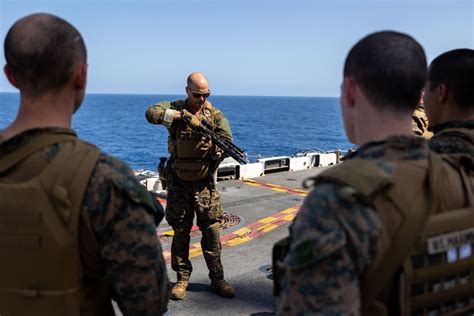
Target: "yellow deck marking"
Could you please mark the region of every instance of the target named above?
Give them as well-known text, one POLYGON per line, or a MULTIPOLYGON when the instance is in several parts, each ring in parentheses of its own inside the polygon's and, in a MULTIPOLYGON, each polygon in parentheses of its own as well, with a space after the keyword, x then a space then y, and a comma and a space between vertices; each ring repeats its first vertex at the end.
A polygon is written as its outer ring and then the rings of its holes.
POLYGON ((266 186, 268 186, 274 188, 281 188, 281 186, 276 184, 268 183, 264 183, 262 181, 262 185, 263 184, 266 186))
POLYGON ((199 248, 190 249, 189 254, 190 257, 193 257, 198 256, 202 254, 202 250, 199 244, 199 248))
POLYGON ((304 190, 297 189, 293 189, 293 191, 303 194, 307 195, 309 192, 304 190))
POLYGON ((262 186, 260 184, 251 182, 243 181, 245 182, 249 185, 258 187, 256 186, 262 186))
POLYGON ((247 227, 242 227, 242 228, 233 232, 234 234, 239 235, 244 235, 250 231, 251 229, 247 227))
POLYGON ((249 185, 254 186, 258 186, 265 187, 269 189, 284 193, 285 192, 293 193, 298 195, 307 196, 308 192, 304 190, 294 188, 290 188, 275 184, 271 183, 263 182, 247 179, 241 179, 241 181, 249 185))
POLYGON ((296 216, 296 214, 289 214, 281 218, 287 221, 292 221, 296 216))
MULTIPOLYGON (((227 246, 236 246, 250 241, 260 236, 254 236, 250 237, 247 234, 253 231, 263 232, 266 233, 279 227, 283 224, 281 221, 288 222, 292 221, 296 214, 299 209, 298 205, 297 207, 293 206, 275 214, 287 214, 279 217, 274 215, 259 220, 256 222, 263 224, 263 225, 252 228, 245 226, 235 231, 230 233, 235 236, 230 239, 222 241, 222 245, 227 246), (277 224, 273 223, 279 221, 281 222, 277 224)), ((202 251, 200 243, 195 243, 190 246, 189 258, 194 257, 202 255, 202 251)), ((169 260, 171 257, 171 251, 164 251, 163 254, 165 260, 169 260)))
POLYGON ((247 242, 253 239, 252 237, 244 236, 239 238, 239 237, 231 239, 226 242, 227 245, 234 246, 247 242))
POLYGON ((279 225, 273 224, 270 224, 262 226, 259 230, 261 230, 265 232, 268 232, 278 227, 279 227, 279 225))
POLYGON ((263 224, 269 223, 274 221, 275 219, 275 217, 271 216, 270 217, 264 218, 258 221, 259 222, 263 224))
POLYGON ((245 182, 250 184, 251 183, 256 183, 256 181, 249 179, 243 179, 240 181, 245 182))

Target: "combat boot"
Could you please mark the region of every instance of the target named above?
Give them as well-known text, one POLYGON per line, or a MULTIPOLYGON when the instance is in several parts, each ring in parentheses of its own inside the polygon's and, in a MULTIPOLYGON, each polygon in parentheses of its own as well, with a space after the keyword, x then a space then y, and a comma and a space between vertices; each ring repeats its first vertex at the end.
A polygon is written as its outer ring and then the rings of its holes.
POLYGON ((185 297, 187 286, 188 288, 188 280, 178 280, 177 282, 172 289, 170 298, 174 300, 181 300, 185 297))
POLYGON ((218 294, 223 297, 227 298, 231 298, 235 296, 235 291, 233 287, 224 280, 223 279, 221 280, 212 280, 211 283, 211 287, 217 290, 218 294))

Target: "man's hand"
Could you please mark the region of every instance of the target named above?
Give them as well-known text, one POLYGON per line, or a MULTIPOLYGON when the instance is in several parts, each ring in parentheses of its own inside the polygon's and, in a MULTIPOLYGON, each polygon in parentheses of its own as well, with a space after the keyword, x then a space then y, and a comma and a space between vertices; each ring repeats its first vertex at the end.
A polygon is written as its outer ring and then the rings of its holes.
POLYGON ((210 151, 212 148, 213 144, 211 139, 203 136, 197 146, 198 149, 204 151, 210 151))
POLYGON ((181 116, 182 118, 190 127, 194 129, 200 126, 201 124, 199 118, 195 115, 194 115, 185 109, 183 109, 181 113, 181 116))

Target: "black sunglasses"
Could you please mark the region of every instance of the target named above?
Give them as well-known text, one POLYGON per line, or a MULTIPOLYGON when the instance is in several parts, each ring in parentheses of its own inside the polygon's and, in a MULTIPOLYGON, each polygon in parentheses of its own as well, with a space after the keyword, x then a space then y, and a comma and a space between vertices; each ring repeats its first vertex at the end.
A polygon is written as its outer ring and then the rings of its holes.
POLYGON ((210 90, 207 91, 209 92, 203 93, 194 91, 190 89, 189 89, 191 92, 194 98, 198 98, 203 97, 205 99, 207 99, 210 95, 210 90))

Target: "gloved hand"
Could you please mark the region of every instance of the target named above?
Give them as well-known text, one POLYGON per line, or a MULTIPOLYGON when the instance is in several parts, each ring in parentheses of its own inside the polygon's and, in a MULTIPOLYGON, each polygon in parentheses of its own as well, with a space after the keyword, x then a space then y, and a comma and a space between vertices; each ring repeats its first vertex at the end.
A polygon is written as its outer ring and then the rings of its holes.
POLYGON ((224 158, 222 158, 224 153, 220 148, 216 146, 212 159, 217 160, 221 160, 224 158))
POLYGON ((203 136, 197 146, 198 149, 204 151, 209 151, 212 149, 213 145, 212 141, 210 138, 206 137, 203 136))
POLYGON ((201 124, 199 118, 195 115, 194 115, 185 109, 183 109, 181 113, 181 116, 184 121, 192 128, 194 129, 200 126, 201 124))

